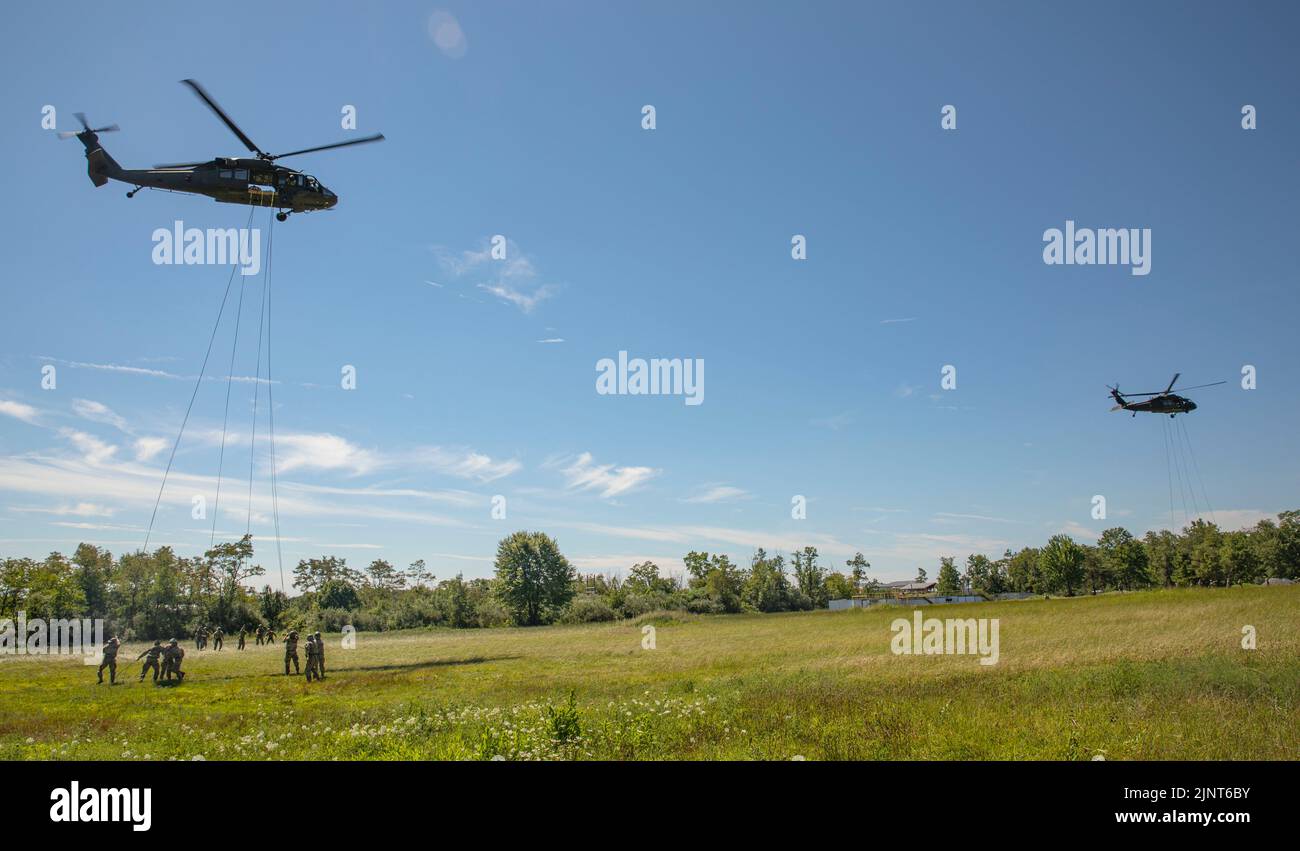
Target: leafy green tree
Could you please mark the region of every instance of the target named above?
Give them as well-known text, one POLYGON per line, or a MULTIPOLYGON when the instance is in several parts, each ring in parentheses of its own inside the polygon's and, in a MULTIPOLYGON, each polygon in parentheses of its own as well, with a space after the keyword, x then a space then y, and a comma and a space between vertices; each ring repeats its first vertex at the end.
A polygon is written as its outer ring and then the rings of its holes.
POLYGON ((284 592, 272 589, 270 585, 266 585, 258 597, 259 610, 262 620, 267 626, 278 627, 281 623, 282 617, 289 607, 289 599, 284 592))
POLYGON ((317 602, 321 608, 354 611, 361 608, 362 602, 357 590, 347 580, 340 578, 334 578, 326 581, 317 593, 317 602))
POLYGON ((809 598, 814 608, 824 608, 827 603, 824 581, 826 571, 818 563, 819 554, 815 547, 806 546, 803 550, 792 554, 792 570, 800 591, 809 598))
POLYGON ((1096 546, 1080 545, 1084 555, 1083 565, 1084 581, 1087 585, 1091 593, 1095 594, 1106 588, 1110 584, 1112 576, 1109 563, 1102 552, 1096 546))
POLYGON ((1005 561, 995 563, 982 554, 970 554, 967 559, 966 565, 965 582, 975 593, 991 596, 1004 593, 1006 589, 1005 561))
POLYGON ((1168 529, 1159 531, 1148 531, 1143 538, 1143 544, 1149 569, 1153 572, 1156 581, 1165 587, 1173 587, 1176 575, 1180 573, 1179 563, 1181 559, 1178 537, 1168 529))
POLYGON ((1041 553, 1040 559, 1042 571, 1049 588, 1053 590, 1064 589, 1067 596, 1073 596, 1075 588, 1079 587, 1083 578, 1083 566, 1085 555, 1083 549, 1067 535, 1059 534, 1052 537, 1041 553))
POLYGON ((529 626, 550 622, 568 603, 574 594, 572 585, 577 573, 560 551, 554 539, 540 532, 519 531, 499 542, 495 565, 497 595, 516 624, 529 626))
POLYGON ((957 595, 961 590, 961 578, 955 566, 954 557, 941 557, 941 564, 936 583, 936 593, 945 596, 957 595))
POLYGON ((927 571, 923 568, 918 568, 918 572, 916 577, 914 581, 918 583, 925 583, 927 580, 927 571))
POLYGON ((1098 540, 1098 549, 1107 566, 1110 580, 1116 587, 1125 590, 1147 587, 1151 584, 1152 579, 1149 573, 1147 553, 1146 548, 1127 530, 1121 527, 1113 527, 1103 531, 1098 540))
POLYGON ((1044 593, 1046 589, 1040 564, 1041 551, 1036 548, 1027 547, 1013 554, 1008 550, 1006 554, 1008 583, 1012 591, 1019 593, 1044 593))
POLYGON ((752 559, 750 570, 745 580, 742 594, 745 605, 754 610, 762 612, 790 611, 793 606, 791 588, 785 572, 783 557, 778 554, 769 557, 764 549, 760 548, 755 553, 752 559))
POLYGON ((375 559, 366 569, 368 587, 383 592, 391 592, 405 587, 406 581, 406 576, 385 559, 375 559))
POLYGON ((303 591, 318 591, 327 581, 340 578, 355 588, 362 584, 357 572, 347 567, 346 560, 331 556, 300 560, 299 564, 293 568, 293 587, 303 591))
POLYGON ((824 582, 825 597, 829 600, 851 598, 856 591, 850 579, 842 573, 832 572, 826 575, 824 582))
POLYGON ((866 571, 872 567, 861 552, 857 552, 853 558, 846 561, 846 566, 850 571, 850 579, 855 593, 862 593, 868 586, 869 582, 866 571))
POLYGON ((1265 578, 1262 574, 1261 567, 1249 539, 1249 533, 1241 531, 1224 533, 1220 563, 1223 567, 1225 584, 1230 585, 1257 582, 1265 578))

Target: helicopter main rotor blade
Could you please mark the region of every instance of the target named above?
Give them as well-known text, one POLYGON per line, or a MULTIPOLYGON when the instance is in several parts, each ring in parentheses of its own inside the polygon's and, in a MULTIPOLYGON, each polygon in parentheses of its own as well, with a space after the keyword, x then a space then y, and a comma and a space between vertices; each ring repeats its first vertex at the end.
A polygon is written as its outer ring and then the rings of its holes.
POLYGON ((180 81, 189 87, 228 127, 250 151, 262 157, 266 156, 233 121, 197 81, 190 79, 180 81))
POLYGON ((1169 384, 1164 392, 1167 393, 1171 392, 1174 385, 1182 373, 1175 373, 1169 384))
POLYGON ((1203 388, 1220 385, 1227 383, 1226 380, 1201 385, 1197 385, 1189 387, 1184 387, 1178 388, 1179 391, 1183 391, 1203 388))
POLYGON ((368 137, 299 150, 268 157, 272 161, 291 156, 367 143, 381 141, 385 138, 381 132, 368 137))

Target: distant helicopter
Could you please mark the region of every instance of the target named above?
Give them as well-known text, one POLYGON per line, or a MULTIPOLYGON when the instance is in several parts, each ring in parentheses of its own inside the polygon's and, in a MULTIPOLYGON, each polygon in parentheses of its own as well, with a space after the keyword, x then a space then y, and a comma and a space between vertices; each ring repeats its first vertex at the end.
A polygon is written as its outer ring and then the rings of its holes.
POLYGON ((124 170, 99 144, 98 133, 119 131, 116 124, 92 130, 83 113, 75 113, 84 130, 58 133, 60 138, 76 137, 85 145, 89 177, 97 188, 111 179, 134 185, 126 194, 131 199, 142 187, 204 195, 219 202, 276 208, 278 221, 285 221, 289 213, 332 209, 339 198, 314 177, 273 163, 285 157, 384 140, 382 134, 275 155, 260 150, 225 113, 198 82, 188 79, 182 81, 212 110, 256 157, 218 157, 208 161, 160 165, 144 170, 124 170))
MULTIPOLYGON (((1180 413, 1189 413, 1198 407, 1193 401, 1172 392, 1173 388, 1181 373, 1176 373, 1167 388, 1163 391, 1151 393, 1121 393, 1118 386, 1108 388, 1112 397, 1117 403, 1110 411, 1127 410, 1135 417, 1137 412, 1146 412, 1158 414, 1168 414, 1171 418, 1180 413), (1133 397, 1152 397, 1143 401, 1128 401, 1133 397)), ((1183 391, 1225 384, 1226 380, 1179 389, 1183 391)))

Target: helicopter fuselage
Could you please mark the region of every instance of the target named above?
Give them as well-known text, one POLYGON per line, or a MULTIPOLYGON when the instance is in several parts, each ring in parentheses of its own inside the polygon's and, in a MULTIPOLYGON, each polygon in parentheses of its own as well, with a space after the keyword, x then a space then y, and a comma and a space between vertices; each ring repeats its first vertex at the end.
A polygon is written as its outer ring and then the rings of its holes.
POLYGON ((219 157, 208 163, 190 167, 151 169, 122 169, 106 155, 95 139, 81 139, 85 145, 91 179, 101 186, 104 177, 141 187, 203 195, 220 202, 268 207, 296 212, 330 209, 338 203, 338 196, 310 175, 256 158, 238 157, 219 157))
POLYGON ((1129 401, 1122 395, 1112 390, 1112 395, 1118 403, 1111 411, 1124 410, 1132 412, 1134 416, 1139 412, 1143 412, 1173 416, 1180 413, 1189 413, 1197 408, 1197 404, 1189 399, 1173 393, 1158 395, 1142 401, 1129 401))

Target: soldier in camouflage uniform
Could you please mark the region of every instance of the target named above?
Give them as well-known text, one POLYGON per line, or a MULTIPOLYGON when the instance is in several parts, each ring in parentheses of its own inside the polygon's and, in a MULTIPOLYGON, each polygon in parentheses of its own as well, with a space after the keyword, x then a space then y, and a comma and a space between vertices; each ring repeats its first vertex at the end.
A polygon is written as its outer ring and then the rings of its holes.
POLYGON ((241 626, 238 635, 237 651, 245 649, 248 630, 246 626, 241 626))
POLYGON ((315 634, 317 649, 317 679, 323 679, 325 675, 325 647, 321 632, 317 631, 315 634))
POLYGON ((306 662, 305 673, 307 682, 311 682, 314 678, 318 678, 317 663, 317 646, 315 636, 309 633, 306 640, 305 646, 306 662))
POLYGON ((256 644, 259 646, 263 644, 263 640, 266 632, 264 625, 259 624, 256 629, 256 644))
POLYGON ((273 627, 267 627, 267 636, 266 643, 273 645, 276 641, 276 633, 273 627))
POLYGON ((284 640, 285 648, 285 655, 284 659, 285 671, 285 675, 289 675, 290 662, 292 661, 294 671, 294 675, 300 673, 298 651, 297 653, 298 635, 297 631, 290 631, 284 640))
POLYGON ((138 656, 136 662, 145 657, 145 661, 140 674, 139 681, 142 682, 151 668, 153 672, 153 680, 156 684, 160 675, 160 659, 164 651, 161 641, 155 640, 153 646, 145 650, 138 656))
POLYGON ((218 625, 213 632, 213 649, 219 651, 223 649, 223 642, 224 630, 218 625))
POLYGON ((110 674, 110 684, 115 684, 116 668, 116 656, 121 643, 118 638, 114 636, 103 647, 103 655, 97 673, 98 679, 98 683, 102 684, 103 680, 103 671, 105 667, 109 668, 110 674))
POLYGON ((206 635, 204 627, 200 625, 196 628, 195 635, 196 650, 203 650, 206 635))
POLYGON ((173 638, 164 652, 164 669, 165 679, 170 680, 174 674, 178 680, 182 682, 185 674, 181 669, 184 653, 177 640, 173 638))

